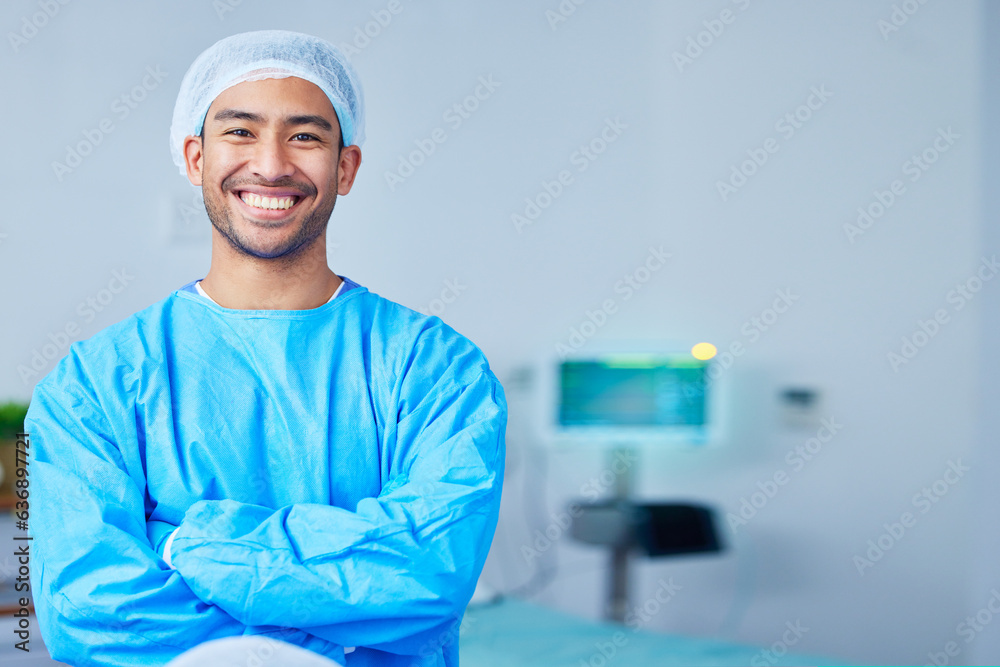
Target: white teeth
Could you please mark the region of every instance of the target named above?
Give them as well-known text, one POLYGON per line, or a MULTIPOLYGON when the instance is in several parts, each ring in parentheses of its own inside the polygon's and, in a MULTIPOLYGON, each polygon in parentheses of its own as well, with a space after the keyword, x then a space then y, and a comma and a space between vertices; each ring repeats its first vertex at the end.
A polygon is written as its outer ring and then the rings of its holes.
POLYGON ((295 197, 262 197, 256 194, 247 192, 243 192, 240 196, 245 203, 256 208, 266 209, 270 210, 277 209, 289 209, 295 203, 295 197))

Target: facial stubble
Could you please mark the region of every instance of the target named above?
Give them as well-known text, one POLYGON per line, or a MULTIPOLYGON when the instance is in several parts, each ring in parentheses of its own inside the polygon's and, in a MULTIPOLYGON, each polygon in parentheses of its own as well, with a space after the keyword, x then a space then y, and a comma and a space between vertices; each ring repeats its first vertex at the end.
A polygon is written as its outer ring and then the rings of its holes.
MULTIPOLYGON (((230 244, 236 251, 248 257, 260 259, 294 261, 296 257, 312 246, 325 232, 337 199, 336 182, 330 189, 331 197, 318 208, 311 211, 301 223, 296 233, 276 247, 268 248, 256 247, 252 239, 235 224, 232 215, 242 215, 234 210, 225 201, 229 194, 238 192, 240 186, 249 185, 262 185, 268 187, 290 187, 301 191, 308 196, 315 196, 317 191, 314 186, 285 179, 264 183, 253 183, 249 180, 231 177, 224 180, 220 185, 221 193, 210 189, 207 193, 203 183, 203 197, 208 216, 213 226, 230 244)), ((245 223, 258 227, 267 227, 267 223, 253 222, 245 223)))

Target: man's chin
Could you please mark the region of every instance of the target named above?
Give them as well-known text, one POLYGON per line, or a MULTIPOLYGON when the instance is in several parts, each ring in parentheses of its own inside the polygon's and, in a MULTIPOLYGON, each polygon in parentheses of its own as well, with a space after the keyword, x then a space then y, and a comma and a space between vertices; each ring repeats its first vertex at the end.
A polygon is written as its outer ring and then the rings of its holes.
POLYGON ((294 239, 290 241, 276 242, 266 242, 251 240, 237 240, 233 245, 242 253, 258 259, 271 260, 293 257, 300 253, 308 244, 303 239, 294 239))
POLYGON ((262 225, 255 223, 243 223, 239 225, 243 229, 235 229, 230 225, 222 226, 213 223, 216 232, 227 241, 229 246, 240 254, 259 259, 278 259, 300 251, 304 240, 298 235, 286 232, 279 234, 272 224, 261 230, 262 225))

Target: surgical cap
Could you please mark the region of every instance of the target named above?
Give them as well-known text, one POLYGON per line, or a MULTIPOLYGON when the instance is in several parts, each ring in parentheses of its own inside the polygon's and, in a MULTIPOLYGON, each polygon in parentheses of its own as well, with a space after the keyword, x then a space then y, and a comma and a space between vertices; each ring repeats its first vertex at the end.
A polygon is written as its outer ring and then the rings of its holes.
POLYGON ((182 80, 174 110, 170 133, 171 155, 182 176, 186 174, 183 152, 184 139, 190 135, 196 136, 201 133, 207 113, 213 101, 225 90, 240 83, 271 78, 298 77, 319 86, 330 100, 339 120, 344 145, 361 145, 364 139, 364 102, 360 82, 354 69, 341 51, 326 41, 310 35, 282 30, 266 30, 237 34, 218 41, 199 56, 190 67, 182 80))

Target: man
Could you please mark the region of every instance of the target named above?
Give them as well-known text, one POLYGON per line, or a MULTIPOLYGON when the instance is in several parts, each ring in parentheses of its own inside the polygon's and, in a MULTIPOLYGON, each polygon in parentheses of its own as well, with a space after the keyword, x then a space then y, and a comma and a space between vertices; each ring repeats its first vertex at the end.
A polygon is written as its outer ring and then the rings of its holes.
POLYGON ((506 406, 502 388, 477 347, 442 323, 388 301, 328 269, 325 230, 337 196, 349 194, 361 161, 364 107, 357 77, 339 51, 321 39, 279 30, 235 35, 216 44, 197 59, 182 82, 171 131, 173 158, 192 184, 200 185, 213 227, 212 264, 205 278, 79 344, 36 386, 25 427, 32 436, 31 484, 33 551, 31 585, 43 637, 54 658, 76 665, 160 665, 204 641, 244 635, 278 639, 348 665, 456 665, 458 624, 482 568, 496 524, 503 471, 506 406))

